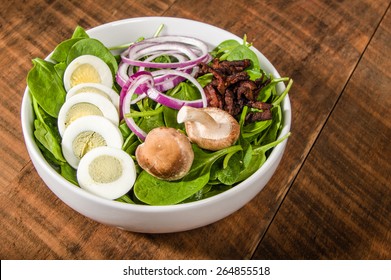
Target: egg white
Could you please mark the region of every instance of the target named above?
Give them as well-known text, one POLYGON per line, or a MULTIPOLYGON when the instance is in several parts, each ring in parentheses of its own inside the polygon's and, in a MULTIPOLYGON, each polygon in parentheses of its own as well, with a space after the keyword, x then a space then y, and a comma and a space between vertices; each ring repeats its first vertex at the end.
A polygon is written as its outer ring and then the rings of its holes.
POLYGON ((96 133, 102 136, 107 146, 116 148, 120 149, 123 144, 123 138, 119 128, 110 121, 102 116, 91 115, 87 116, 81 117, 71 123, 65 130, 63 135, 61 144, 64 157, 71 166, 77 170, 80 160, 79 156, 76 155, 73 146, 74 142, 80 134, 84 132, 91 131, 96 133))
MULTIPOLYGON (((136 179, 136 170, 134 162, 130 155, 121 149, 103 146, 94 149, 87 153, 80 161, 77 172, 77 179, 80 186, 82 188, 89 192, 106 199, 116 199, 129 192, 133 186, 136 179), (100 167, 98 171, 92 169, 93 163, 103 156, 111 157, 119 162, 117 167, 122 170, 109 170, 115 167, 110 168, 100 167), (100 182, 97 176, 93 176, 95 172, 109 172, 111 171, 118 172, 121 174, 111 181, 105 182, 100 182)), ((106 175, 110 178, 110 173, 106 175)))
POLYGON ((76 58, 69 64, 65 70, 63 78, 64 87, 67 92, 73 87, 80 83, 85 83, 89 82, 102 84, 110 88, 114 87, 113 86, 113 75, 109 67, 103 60, 96 56, 90 55, 83 55, 76 58), (82 66, 89 66, 87 69, 92 71, 93 74, 89 73, 86 69, 83 69, 87 71, 80 72, 78 73, 81 80, 80 82, 76 84, 72 84, 72 77, 75 73, 75 71, 80 71, 82 66), (95 76, 99 76, 99 81, 95 81, 95 76))
MULTIPOLYGON (((88 103, 97 107, 103 116, 109 120, 115 125, 118 126, 119 124, 119 116, 118 111, 114 104, 108 99, 97 93, 89 92, 85 92, 76 94, 66 100, 66 101, 60 109, 57 122, 60 135, 63 136, 65 130, 67 125, 66 123, 68 114, 71 108, 76 105, 82 103, 88 103)), ((79 112, 79 117, 85 116, 83 112, 79 112)), ((74 116, 75 119, 78 116, 74 116)))
POLYGON ((119 94, 111 88, 106 86, 102 84, 94 83, 83 83, 77 85, 73 87, 67 92, 66 96, 66 100, 67 100, 77 94, 85 92, 93 92, 101 95, 111 100, 115 107, 119 110, 119 94))

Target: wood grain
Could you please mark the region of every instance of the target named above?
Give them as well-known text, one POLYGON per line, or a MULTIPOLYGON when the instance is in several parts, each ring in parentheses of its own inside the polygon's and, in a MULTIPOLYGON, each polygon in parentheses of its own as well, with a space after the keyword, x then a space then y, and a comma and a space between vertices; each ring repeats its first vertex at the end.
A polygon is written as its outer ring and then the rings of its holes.
POLYGON ((391 259, 391 221, 390 217, 391 205, 391 149, 390 145, 391 133, 391 122, 389 116, 391 101, 390 97, 391 77, 389 70, 391 66, 391 13, 389 9, 371 41, 354 73, 313 148, 282 206, 256 252, 253 258, 304 259, 391 259))
POLYGON ((372 95, 368 90, 374 90, 377 82, 389 83, 385 70, 388 65, 382 59, 373 66, 374 60, 389 52, 389 48, 382 51, 383 44, 389 44, 389 30, 385 22, 377 29, 389 5, 389 1, 238 1, 219 0, 179 1, 81 1, 42 1, 34 0, 22 4, 4 0, 0 5, 0 60, 1 112, 0 207, 2 243, 0 253, 1 259, 239 259, 262 258, 345 258, 347 246, 351 252, 358 243, 369 251, 353 254, 357 258, 375 258, 390 257, 383 251, 389 249, 389 222, 385 219, 390 215, 388 178, 389 163, 380 156, 386 154, 389 135, 390 122, 381 117, 387 114, 386 91, 372 95), (20 105, 26 77, 33 57, 45 57, 59 42, 69 37, 77 24, 87 29, 110 21, 139 16, 170 16, 194 19, 220 27, 240 36, 245 35, 276 66, 282 76, 291 76, 295 82, 290 94, 293 111, 292 136, 289 140, 285 155, 275 175, 263 191, 244 207, 232 215, 214 224, 190 231, 172 234, 140 234, 128 232, 94 222, 72 210, 58 199, 39 178, 26 153, 19 123, 20 105), (369 158, 355 155, 362 150, 369 154, 369 158), (367 103, 377 107, 376 113, 366 107, 367 103), (358 225, 365 222, 370 226, 366 228, 358 225), (364 187, 372 184, 373 192, 364 187), (364 115, 377 120, 372 123, 364 115), (373 70, 361 74, 367 68, 373 70), (349 151, 345 156, 341 151, 349 151))

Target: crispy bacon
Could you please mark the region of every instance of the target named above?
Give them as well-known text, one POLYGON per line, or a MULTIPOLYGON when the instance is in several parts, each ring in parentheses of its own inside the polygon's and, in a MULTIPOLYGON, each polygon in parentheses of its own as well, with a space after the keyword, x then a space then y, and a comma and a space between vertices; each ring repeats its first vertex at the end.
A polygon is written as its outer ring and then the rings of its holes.
POLYGON ((244 105, 261 111, 251 112, 246 116, 246 122, 255 122, 255 121, 271 119, 272 117, 271 109, 273 105, 265 102, 257 101, 258 95, 262 88, 266 86, 271 81, 268 79, 264 79, 262 77, 254 81, 250 80, 249 74, 244 70, 251 65, 251 61, 247 59, 234 61, 220 61, 216 58, 209 64, 201 63, 196 77, 209 73, 213 75, 212 81, 207 85, 204 88, 207 98, 208 106, 215 107, 222 109, 234 116, 237 116, 242 110, 244 105))

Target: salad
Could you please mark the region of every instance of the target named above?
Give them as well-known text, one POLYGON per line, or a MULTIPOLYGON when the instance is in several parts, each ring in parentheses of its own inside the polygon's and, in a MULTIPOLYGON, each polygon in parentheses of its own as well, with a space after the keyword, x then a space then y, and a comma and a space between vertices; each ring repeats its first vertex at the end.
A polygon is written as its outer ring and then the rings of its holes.
POLYGON ((272 149, 287 138, 291 133, 279 137, 282 125, 282 113, 280 104, 291 88, 293 81, 289 77, 277 78, 265 73, 245 37, 242 43, 235 40, 225 40, 210 51, 204 42, 195 38, 183 36, 159 36, 158 31, 153 38, 142 38, 125 46, 109 48, 87 34, 79 25, 71 37, 57 45, 49 60, 35 58, 27 79, 35 116, 34 125, 34 135, 36 142, 44 157, 59 174, 72 183, 100 197, 131 204, 168 205, 197 201, 219 194, 233 187, 253 174, 266 160, 272 149), (285 91, 278 95, 276 87, 278 83, 287 83, 285 91), (113 54, 115 50, 120 50, 120 55, 113 54))

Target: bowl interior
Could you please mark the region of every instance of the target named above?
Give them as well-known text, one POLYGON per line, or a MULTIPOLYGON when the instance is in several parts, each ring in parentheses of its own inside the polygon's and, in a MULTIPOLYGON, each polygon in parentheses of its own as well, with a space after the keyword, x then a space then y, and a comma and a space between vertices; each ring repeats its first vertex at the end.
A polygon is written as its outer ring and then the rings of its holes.
MULTIPOLYGON (((225 197, 232 197, 252 185, 256 184, 257 178, 261 177, 275 163, 280 160, 280 156, 285 149, 286 141, 275 147, 267 160, 260 169, 247 179, 233 188, 216 196, 199 201, 176 205, 168 206, 148 206, 128 204, 105 200, 76 187, 67 181, 54 170, 46 161, 35 142, 33 134, 33 113, 30 95, 27 87, 23 97, 21 112, 21 119, 23 132, 26 146, 36 168, 39 166, 41 171, 39 173, 42 178, 42 171, 51 178, 55 180, 56 184, 69 189, 70 192, 89 200, 116 208, 123 209, 136 209, 149 212, 159 211, 168 212, 183 208, 195 208, 199 205, 212 204, 217 200, 223 199, 225 197)), ((162 23, 165 27, 161 33, 163 35, 180 35, 196 37, 206 42, 211 49, 223 41, 229 39, 235 39, 242 43, 242 38, 219 28, 203 23, 185 19, 162 17, 145 17, 139 18, 127 19, 105 24, 86 31, 90 36, 103 42, 107 47, 111 47, 128 43, 133 41, 141 37, 151 37, 162 23)), ((283 117, 283 127, 280 136, 289 132, 291 121, 291 107, 288 95, 282 103, 283 117)), ((280 77, 279 73, 262 53, 253 48, 259 58, 261 66, 267 73, 271 73, 276 77, 280 77)), ((279 84, 277 89, 280 93, 285 89, 284 84, 279 84)), ((47 186, 57 194, 54 186, 47 186)))

